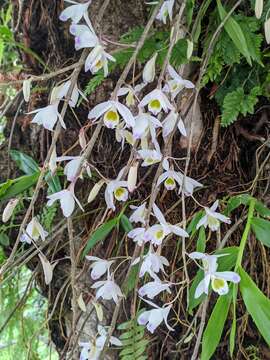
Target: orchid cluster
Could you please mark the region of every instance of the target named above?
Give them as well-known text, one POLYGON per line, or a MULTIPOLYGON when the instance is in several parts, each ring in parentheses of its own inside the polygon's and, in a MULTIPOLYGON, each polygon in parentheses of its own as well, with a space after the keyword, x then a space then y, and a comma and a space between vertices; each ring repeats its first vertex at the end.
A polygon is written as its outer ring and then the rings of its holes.
MULTIPOLYGON (((137 177, 140 167, 149 167, 161 162, 163 171, 157 180, 157 188, 163 186, 168 191, 174 191, 187 197, 193 196, 193 190, 203 188, 201 183, 185 175, 179 168, 174 158, 162 153, 159 136, 165 143, 177 128, 182 136, 188 136, 184 123, 178 111, 175 99, 184 89, 194 89, 194 84, 190 81, 182 78, 169 63, 166 69, 166 77, 163 86, 159 84, 151 91, 147 93, 147 85, 155 83, 156 73, 156 61, 158 54, 154 54, 144 67, 141 84, 125 84, 109 99, 93 107, 87 116, 91 125, 99 121, 107 128, 114 132, 115 140, 123 146, 127 143, 134 149, 135 156, 130 166, 123 167, 115 179, 102 179, 93 187, 87 202, 93 201, 103 186, 107 186, 104 195, 107 208, 115 212, 117 202, 126 202, 137 187, 137 177)), ((172 283, 160 277, 166 278, 165 267, 169 266, 169 261, 161 255, 163 246, 169 237, 188 238, 188 234, 181 224, 170 224, 156 203, 151 207, 144 202, 137 207, 131 205, 132 213, 129 218, 130 222, 138 225, 128 233, 128 237, 141 249, 142 256, 135 259, 130 266, 139 265, 139 279, 147 278, 151 280, 138 288, 138 295, 153 309, 142 312, 138 318, 138 323, 146 326, 151 333, 164 321, 169 331, 174 331, 167 321, 172 304, 160 306, 151 301, 164 292, 171 293, 172 283)), ((75 38, 75 50, 91 49, 85 61, 85 71, 94 74, 103 69, 104 77, 108 75, 108 62, 116 60, 105 51, 105 45, 96 34, 88 15, 88 10, 91 0, 82 4, 69 0, 65 1, 71 4, 59 15, 62 21, 71 20, 70 32, 75 38), (85 23, 80 23, 83 18, 85 23)), ((85 171, 91 178, 91 165, 84 159, 84 153, 87 143, 80 132, 81 153, 77 156, 58 156, 54 148, 49 164, 51 174, 57 170, 57 163, 65 161, 64 174, 69 184, 67 188, 48 196, 47 206, 51 206, 54 202, 59 201, 64 216, 68 218, 74 211, 76 202, 83 211, 83 208, 75 194, 75 185, 78 178, 82 178, 85 171)), ((92 288, 96 290, 96 300, 112 300, 117 304, 124 296, 119 286, 115 281, 115 272, 110 271, 116 260, 108 260, 86 255, 86 259, 90 261, 92 288), (107 277, 100 281, 103 276, 107 277)), ((221 295, 228 293, 227 281, 240 282, 239 276, 232 272, 218 272, 218 255, 209 255, 195 252, 188 255, 193 259, 202 260, 204 277, 196 289, 195 298, 204 293, 208 294, 210 282, 214 291, 221 295)), ((31 122, 41 125, 52 132, 58 120, 64 130, 66 126, 58 109, 61 101, 65 101, 72 82, 68 79, 53 89, 48 106, 30 112, 36 115, 31 122)), ((94 342, 81 343, 81 360, 98 359, 106 341, 107 331, 99 324, 97 337, 94 342)), ((197 224, 197 228, 203 226, 215 231, 219 229, 221 221, 230 224, 230 219, 217 212, 218 200, 210 208, 204 207, 205 214, 197 224)), ((22 242, 30 243, 40 238, 44 241, 48 234, 43 228, 37 217, 33 217, 21 238, 22 242)), ((166 0, 156 18, 164 23, 172 19, 174 0, 166 0)), ((67 103, 73 108, 77 105, 80 96, 85 97, 76 84, 67 103)), ((121 343, 117 338, 111 337, 110 343, 121 347, 121 343)), ((14 210, 14 205, 10 204, 6 213, 14 210)))

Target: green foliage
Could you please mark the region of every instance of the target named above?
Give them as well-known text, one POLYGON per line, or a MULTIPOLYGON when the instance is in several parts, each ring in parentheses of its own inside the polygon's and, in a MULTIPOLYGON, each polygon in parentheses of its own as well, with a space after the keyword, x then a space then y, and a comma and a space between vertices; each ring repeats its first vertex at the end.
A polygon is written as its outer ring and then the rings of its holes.
POLYGON ((39 172, 37 173, 32 174, 34 175, 28 175, 22 176, 13 180, 9 180, 4 183, 0 184, 0 201, 7 200, 16 196, 23 193, 26 190, 30 189, 34 185, 35 185, 37 181, 40 174, 39 172))
MULTIPOLYGON (((53 348, 48 342, 48 332, 46 325, 42 327, 46 314, 46 301, 34 288, 33 283, 26 292, 27 286, 32 274, 29 270, 23 267, 7 282, 2 281, 0 291, 0 309, 1 313, 0 322, 0 329, 8 318, 12 311, 15 311, 0 336, 1 349, 0 352, 0 360, 18 360, 22 359, 41 360, 56 360, 58 357, 53 348), (20 303, 20 306, 16 306, 20 303)), ((0 258, 3 262, 3 257, 0 246, 0 258)))
POLYGON ((127 231, 127 233, 133 229, 133 227, 127 216, 124 214, 123 214, 120 219, 120 223, 123 228, 126 233, 127 231))
MULTIPOLYGON (((226 20, 224 27, 229 36, 236 47, 242 55, 244 55, 248 63, 251 65, 251 55, 248 47, 247 42, 241 27, 237 21, 231 16, 226 20)), ((217 0, 217 5, 220 18, 222 21, 226 19, 227 13, 223 6, 222 5, 220 0, 217 0)))
MULTIPOLYGON (((268 72, 263 63, 261 47, 262 47, 263 37, 261 30, 261 24, 255 17, 247 16, 241 13, 232 15, 225 25, 224 29, 219 36, 214 48, 208 64, 207 70, 203 78, 202 85, 205 85, 210 82, 214 82, 219 86, 214 95, 221 110, 222 117, 221 126, 227 126, 236 121, 239 115, 245 115, 254 113, 254 108, 258 101, 260 96, 268 92, 265 79, 268 72), (252 67, 250 67, 252 60, 253 62, 252 67)), ((216 28, 216 16, 212 15, 210 31, 204 42, 204 52, 208 52, 209 43, 216 28)), ((219 0, 217 0, 218 12, 220 19, 224 18, 226 12, 219 0)))
POLYGON ((263 294, 250 277, 241 267, 239 270, 239 274, 241 278, 240 285, 240 289, 244 302, 249 314, 250 314, 257 327, 267 344, 270 346, 270 335, 269 331, 270 325, 270 300, 263 294))
POLYGON ((231 292, 227 293, 229 294, 223 296, 219 296, 219 297, 213 309, 205 330, 203 336, 202 343, 202 347, 201 360, 209 360, 214 353, 220 341, 223 330, 228 314, 231 301, 231 292))
POLYGON ((35 160, 29 156, 23 153, 16 150, 11 150, 10 153, 11 158, 15 161, 19 169, 27 175, 31 175, 37 172, 39 172, 39 167, 35 160))
POLYGON ((262 243, 268 247, 270 247, 270 221, 260 218, 253 218, 251 222, 251 227, 255 234, 257 239, 262 242, 262 243))
POLYGON ((104 240, 118 224, 119 222, 119 218, 115 217, 98 227, 90 237, 87 242, 82 255, 83 257, 88 254, 89 251, 99 242, 104 240))
POLYGON ((52 227, 53 221, 57 213, 57 212, 59 205, 56 201, 54 204, 50 206, 51 207, 46 206, 43 208, 40 221, 41 223, 47 231, 50 231, 52 227))
POLYGON ((129 321, 121 324, 118 326, 118 330, 121 330, 122 332, 120 339, 123 345, 123 349, 121 351, 119 355, 121 360, 144 360, 148 359, 147 354, 146 356, 147 351, 147 347, 150 341, 145 337, 145 327, 137 324, 137 317, 129 321))
POLYGON ((246 116, 248 113, 251 114, 254 112, 254 107, 258 101, 258 96, 261 95, 261 89, 259 86, 255 86, 249 94, 245 94, 244 89, 240 87, 229 93, 225 96, 222 108, 222 118, 221 122, 222 126, 227 126, 234 122, 240 114, 246 116))

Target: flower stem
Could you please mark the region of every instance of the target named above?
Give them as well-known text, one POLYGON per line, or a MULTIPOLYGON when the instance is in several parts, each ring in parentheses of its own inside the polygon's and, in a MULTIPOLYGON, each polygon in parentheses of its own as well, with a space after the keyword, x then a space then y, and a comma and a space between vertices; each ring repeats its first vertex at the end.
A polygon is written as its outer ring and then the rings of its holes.
POLYGON ((245 247, 248 237, 251 225, 251 222, 253 217, 256 200, 257 199, 252 198, 250 202, 249 207, 248 216, 246 224, 241 240, 239 247, 239 250, 235 268, 236 271, 241 265, 245 247))

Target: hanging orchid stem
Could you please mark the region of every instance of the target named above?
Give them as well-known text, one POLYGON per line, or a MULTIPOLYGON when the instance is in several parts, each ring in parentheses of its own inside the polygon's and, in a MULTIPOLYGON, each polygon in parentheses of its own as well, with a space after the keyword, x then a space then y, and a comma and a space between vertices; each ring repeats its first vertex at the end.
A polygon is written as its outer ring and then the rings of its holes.
POLYGON ((238 254, 236 263, 235 267, 235 271, 236 271, 241 267, 242 261, 243 256, 246 244, 250 230, 251 226, 251 222, 253 217, 255 207, 256 199, 254 198, 253 197, 250 201, 249 207, 247 220, 245 228, 240 242, 238 254))

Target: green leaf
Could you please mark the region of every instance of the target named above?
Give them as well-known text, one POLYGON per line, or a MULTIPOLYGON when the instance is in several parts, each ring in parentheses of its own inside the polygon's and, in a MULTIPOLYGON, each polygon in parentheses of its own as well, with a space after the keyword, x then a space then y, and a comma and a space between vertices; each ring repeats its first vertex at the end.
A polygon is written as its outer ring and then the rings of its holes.
POLYGON ((192 21, 193 13, 195 5, 195 0, 187 0, 186 5, 186 17, 188 26, 190 26, 192 21))
POLYGON ((45 180, 47 183, 49 187, 50 193, 51 194, 61 191, 62 188, 61 187, 60 179, 59 179, 58 175, 51 176, 51 172, 47 172, 47 174, 45 176, 45 180))
POLYGON ((139 270, 139 264, 137 264, 133 266, 132 265, 131 270, 128 279, 124 283, 122 287, 123 294, 127 296, 134 288, 135 287, 138 274, 139 270))
POLYGON ((127 216, 124 214, 123 214, 120 219, 120 221, 121 225, 126 233, 127 233, 133 229, 133 227, 127 216))
POLYGON ((265 217, 270 217, 270 209, 265 206, 261 201, 257 200, 255 206, 256 211, 262 216, 265 217))
POLYGON ((239 274, 241 278, 240 285, 240 290, 246 307, 249 314, 250 314, 258 329, 268 345, 270 346, 270 301, 261 291, 256 285, 250 277, 244 270, 243 268, 239 268, 239 274))
POLYGON ((224 326, 227 318, 230 305, 231 301, 231 291, 227 295, 219 296, 219 297, 212 312, 203 335, 202 344, 202 349, 201 360, 209 360, 214 353, 220 341, 224 326))
POLYGON ((254 111, 254 107, 258 101, 258 96, 261 95, 261 89, 259 86, 256 86, 250 91, 249 95, 245 93, 243 87, 239 87, 231 92, 230 92, 225 96, 222 108, 222 114, 221 125, 225 127, 237 120, 239 114, 246 116, 249 112, 251 115, 254 111))
POLYGON ((32 175, 26 175, 18 178, 14 180, 9 180, 9 185, 6 191, 2 194, 1 190, 1 186, 5 186, 6 183, 0 185, 0 199, 1 201, 9 199, 13 197, 15 197, 19 194, 23 193, 26 190, 30 188, 34 185, 35 185, 39 177, 40 174, 41 173, 37 172, 32 175))
POLYGON ((200 227, 198 240, 197 241, 196 251, 205 253, 206 242, 206 238, 205 229, 202 225, 202 227, 200 227))
POLYGON ((248 205, 252 197, 248 194, 243 194, 239 195, 231 197, 230 198, 227 203, 227 206, 224 212, 226 216, 229 216, 233 210, 234 210, 240 206, 243 205, 248 205))
POLYGON ((101 225, 90 237, 87 242, 84 250, 82 255, 83 257, 87 255, 88 253, 98 242, 103 241, 116 226, 118 223, 118 218, 116 217, 101 225))
POLYGON ((29 156, 19 151, 15 150, 11 150, 10 153, 11 157, 16 163, 21 171, 22 171, 27 175, 31 175, 39 171, 39 167, 35 160, 29 156))
POLYGON ((185 64, 189 61, 187 58, 187 46, 188 48, 187 40, 185 39, 179 39, 173 48, 171 56, 170 62, 173 66, 177 67, 183 64, 185 64))
POLYGON ((233 320, 230 333, 229 344, 230 352, 230 356, 233 357, 233 354, 235 346, 236 328, 237 327, 236 318, 236 305, 238 289, 238 284, 233 284, 232 287, 232 299, 233 305, 232 303, 233 320))
POLYGON ((260 218, 253 218, 251 222, 251 226, 253 231, 255 234, 257 239, 267 246, 270 247, 270 221, 260 218))
POLYGON ((8 180, 4 183, 0 184, 0 200, 6 193, 6 192, 11 185, 12 185, 14 181, 13 181, 10 179, 8 180))
MULTIPOLYGON (((232 16, 230 16, 228 20, 225 23, 224 27, 226 31, 235 45, 238 49, 245 57, 249 65, 251 65, 251 58, 246 41, 245 37, 240 26, 232 16)), ((218 10, 221 21, 223 21, 227 15, 226 11, 222 5, 220 0, 217 0, 217 2, 218 10)))
POLYGON ((191 221, 190 222, 187 227, 187 231, 191 238, 192 237, 193 237, 197 230, 196 227, 202 217, 204 213, 204 211, 202 210, 200 210, 193 216, 191 221))
POLYGON ((9 246, 10 242, 10 240, 7 234, 3 233, 0 233, 0 244, 5 247, 9 246))

